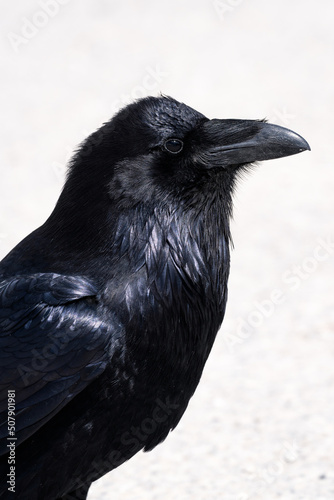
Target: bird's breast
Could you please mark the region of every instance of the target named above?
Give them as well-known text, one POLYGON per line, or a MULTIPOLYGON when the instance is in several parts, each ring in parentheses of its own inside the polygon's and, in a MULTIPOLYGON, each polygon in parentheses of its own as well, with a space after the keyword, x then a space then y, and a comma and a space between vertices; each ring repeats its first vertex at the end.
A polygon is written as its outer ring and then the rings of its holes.
POLYGON ((195 389, 224 315, 226 301, 229 264, 228 242, 225 237, 205 229, 198 223, 196 227, 185 218, 181 220, 174 216, 163 223, 155 218, 154 222, 140 225, 136 223, 134 228, 142 227, 142 233, 135 235, 131 228, 124 234, 120 245, 126 250, 118 260, 115 273, 106 286, 103 299, 113 308, 124 327, 125 335, 125 350, 137 372, 131 379, 134 385, 138 380, 145 388, 152 386, 158 387, 166 394, 182 394, 188 399, 195 389), (126 234, 131 241, 125 241, 126 234))

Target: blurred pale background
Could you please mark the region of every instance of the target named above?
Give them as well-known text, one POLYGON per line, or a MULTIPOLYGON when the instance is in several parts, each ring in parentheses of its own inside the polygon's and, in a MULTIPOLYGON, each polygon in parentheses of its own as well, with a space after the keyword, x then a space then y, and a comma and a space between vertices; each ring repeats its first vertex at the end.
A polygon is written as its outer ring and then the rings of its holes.
POLYGON ((313 152, 262 164, 240 183, 235 202, 233 229, 234 244, 227 314, 198 389, 180 425, 163 444, 147 455, 142 453, 92 486, 89 500, 110 499, 240 500, 255 499, 334 499, 334 344, 333 281, 334 265, 333 195, 334 191, 333 138, 334 81, 334 4, 329 0, 273 0, 139 1, 19 0, 0 3, 1 41, 0 256, 4 256, 19 240, 45 220, 54 205, 63 183, 67 159, 81 140, 110 117, 120 107, 138 97, 163 92, 189 104, 211 118, 264 118, 297 131, 309 141, 313 152))

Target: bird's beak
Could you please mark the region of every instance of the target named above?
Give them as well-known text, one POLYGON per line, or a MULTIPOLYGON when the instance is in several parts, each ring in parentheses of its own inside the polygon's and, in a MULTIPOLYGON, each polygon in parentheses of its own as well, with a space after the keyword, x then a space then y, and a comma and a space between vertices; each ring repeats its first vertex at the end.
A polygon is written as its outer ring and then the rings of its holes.
POLYGON ((268 123, 263 121, 247 120, 214 119, 206 121, 202 125, 202 138, 205 145, 206 159, 207 168, 235 166, 242 165, 257 161, 273 159, 296 154, 306 150, 310 150, 309 144, 298 134, 286 128, 268 123))

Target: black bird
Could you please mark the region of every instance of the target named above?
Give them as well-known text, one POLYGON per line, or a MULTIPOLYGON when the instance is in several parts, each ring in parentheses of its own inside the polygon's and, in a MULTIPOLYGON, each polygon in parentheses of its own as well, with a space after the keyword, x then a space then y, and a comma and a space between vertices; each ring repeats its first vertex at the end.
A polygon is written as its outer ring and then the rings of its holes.
POLYGON ((141 450, 150 450, 163 440, 180 420, 197 386, 225 312, 229 266, 230 220, 233 188, 238 174, 251 162, 292 155, 311 148, 303 138, 290 130, 261 121, 209 119, 193 109, 169 97, 146 97, 124 108, 83 143, 71 162, 65 185, 54 210, 46 222, 17 245, 0 263, 1 415, 1 499, 17 498, 27 500, 85 499, 91 483, 141 450))

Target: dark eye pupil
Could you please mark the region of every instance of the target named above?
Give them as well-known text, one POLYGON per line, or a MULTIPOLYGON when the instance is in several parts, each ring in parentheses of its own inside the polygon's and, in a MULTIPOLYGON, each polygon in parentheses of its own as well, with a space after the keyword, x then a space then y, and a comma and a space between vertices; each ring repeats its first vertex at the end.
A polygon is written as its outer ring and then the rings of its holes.
POLYGON ((170 139, 166 141, 164 147, 165 145, 166 150, 172 153, 177 153, 181 151, 183 147, 183 143, 181 140, 177 139, 170 139))

